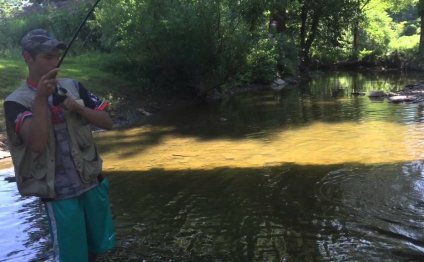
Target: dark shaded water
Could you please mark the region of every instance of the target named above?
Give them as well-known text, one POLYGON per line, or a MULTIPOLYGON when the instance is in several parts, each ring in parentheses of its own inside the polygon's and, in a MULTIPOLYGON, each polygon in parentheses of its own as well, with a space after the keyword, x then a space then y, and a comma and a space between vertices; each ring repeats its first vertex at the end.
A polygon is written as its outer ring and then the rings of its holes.
POLYGON ((119 248, 110 256, 117 261, 141 261, 141 258, 151 261, 320 261, 358 260, 363 261, 395 261, 418 258, 422 258, 424 245, 423 238, 424 215, 422 162, 414 162, 409 164, 372 166, 354 165, 346 167, 337 165, 323 166, 309 166, 287 165, 278 167, 257 169, 237 169, 225 168, 206 171, 155 171, 131 173, 119 173, 113 181, 117 184, 113 192, 118 230, 122 236, 119 248), (118 194, 117 189, 126 189, 118 194))
MULTIPOLYGON (((393 105, 385 101, 372 101, 366 96, 351 96, 352 91, 395 90, 421 79, 419 75, 331 73, 318 75, 296 87, 278 92, 256 92, 204 106, 195 105, 154 117, 140 127, 100 134, 98 138, 99 146, 104 155, 106 174, 111 181, 111 196, 118 237, 118 245, 114 251, 102 257, 100 261, 403 261, 424 259, 424 107, 416 104, 393 105)), ((12 185, 1 179, 8 171, 0 176, 2 204, 0 234, 7 236, 0 243, 0 261, 44 261, 48 254, 46 226, 35 199, 21 199, 12 185)))

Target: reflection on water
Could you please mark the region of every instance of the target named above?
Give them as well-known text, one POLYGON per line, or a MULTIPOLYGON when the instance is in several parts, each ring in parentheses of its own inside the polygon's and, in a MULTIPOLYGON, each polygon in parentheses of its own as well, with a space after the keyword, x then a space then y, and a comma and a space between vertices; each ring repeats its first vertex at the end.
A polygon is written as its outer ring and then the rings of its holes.
POLYGON ((27 261, 47 261, 50 255, 48 244, 49 241, 47 227, 48 229, 47 221, 39 201, 35 198, 27 198, 21 197, 17 191, 15 183, 9 183, 4 179, 13 175, 13 169, 0 170, 0 236, 0 261, 14 261, 18 262, 27 261))
POLYGON ((246 168, 223 168, 212 170, 166 171, 160 170, 114 173, 113 182, 114 210, 121 241, 117 249, 107 258, 116 261, 138 261, 142 258, 148 261, 246 261, 305 261, 326 260, 393 261, 416 259, 423 255, 424 197, 423 186, 423 162, 413 162, 405 165, 349 165, 308 166, 290 165, 258 169, 246 168))
MULTIPOLYGON (((393 105, 385 101, 372 101, 366 96, 353 96, 351 91, 398 90, 406 84, 417 82, 419 76, 397 76, 393 74, 360 74, 334 73, 330 75, 319 74, 297 87, 276 92, 256 92, 218 102, 210 102, 207 106, 195 105, 158 115, 139 127, 99 134, 97 138, 105 163, 106 174, 111 181, 111 197, 118 236, 118 245, 112 253, 101 257, 100 261, 367 261, 423 260, 424 256, 424 129, 424 106, 410 104, 393 105)), ((22 247, 21 242, 38 243, 26 235, 25 230, 9 230, 9 237, 18 236, 23 238, 6 248, 6 243, 0 243, 0 250, 11 249, 0 256, 0 261, 11 261, 10 252, 25 250, 37 257, 40 253, 36 245, 22 247)), ((43 225, 40 219, 33 228, 43 232, 43 225)), ((16 191, 7 190, 8 197, 15 199, 16 191)), ((16 214, 20 213, 7 206, 6 211, 16 214)), ((11 202, 24 203, 31 200, 19 199, 11 202)), ((22 224, 23 217, 13 219, 22 224)), ((41 242, 38 247, 46 247, 46 242, 41 242)), ((25 206, 24 212, 33 212, 25 206)))

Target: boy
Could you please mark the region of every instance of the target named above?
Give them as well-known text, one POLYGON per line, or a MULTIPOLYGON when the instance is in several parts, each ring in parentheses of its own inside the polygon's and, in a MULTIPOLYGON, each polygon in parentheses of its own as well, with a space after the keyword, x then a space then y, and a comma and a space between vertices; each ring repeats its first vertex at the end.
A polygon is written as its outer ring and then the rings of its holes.
POLYGON ((43 29, 36 29, 27 33, 21 40, 22 54, 28 68, 28 78, 20 87, 7 97, 4 103, 7 133, 19 192, 24 196, 38 196, 45 202, 52 238, 55 261, 74 262, 95 261, 96 255, 107 251, 114 246, 115 237, 108 197, 108 180, 101 178, 102 161, 97 151, 91 131, 91 124, 104 129, 112 129, 112 121, 105 109, 109 106, 84 88, 81 83, 71 79, 56 79, 59 70, 57 66, 62 50, 66 48, 65 44, 59 41, 43 29), (57 94, 58 87, 64 93, 60 101, 57 94))

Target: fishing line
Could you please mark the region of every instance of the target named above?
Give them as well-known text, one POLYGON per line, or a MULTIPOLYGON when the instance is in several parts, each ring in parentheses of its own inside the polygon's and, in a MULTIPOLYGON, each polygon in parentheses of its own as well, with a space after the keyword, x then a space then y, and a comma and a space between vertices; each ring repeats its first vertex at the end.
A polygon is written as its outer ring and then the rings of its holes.
MULTIPOLYGON (((70 48, 77 37, 82 28, 85 24, 88 19, 92 14, 94 10, 100 1, 101 0, 97 0, 91 8, 84 19, 81 23, 76 31, 73 36, 71 40, 66 47, 57 65, 57 68, 59 68, 67 54, 70 48)), ((67 96, 67 91, 64 87, 57 86, 53 94, 53 105, 57 106, 58 105, 62 103, 66 98, 67 96)))

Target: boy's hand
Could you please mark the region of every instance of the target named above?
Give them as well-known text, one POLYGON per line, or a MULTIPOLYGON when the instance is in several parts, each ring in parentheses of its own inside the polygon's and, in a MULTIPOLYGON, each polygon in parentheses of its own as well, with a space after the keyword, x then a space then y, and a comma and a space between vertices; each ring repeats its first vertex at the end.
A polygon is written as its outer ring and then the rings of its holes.
POLYGON ((46 97, 50 96, 55 90, 57 85, 57 81, 56 76, 59 70, 58 68, 54 68, 44 75, 41 78, 38 84, 37 91, 37 95, 40 95, 46 97))
POLYGON ((81 113, 82 109, 83 111, 85 107, 84 105, 80 103, 72 97, 71 96, 67 96, 63 103, 62 102, 62 107, 67 110, 73 112, 81 113))

